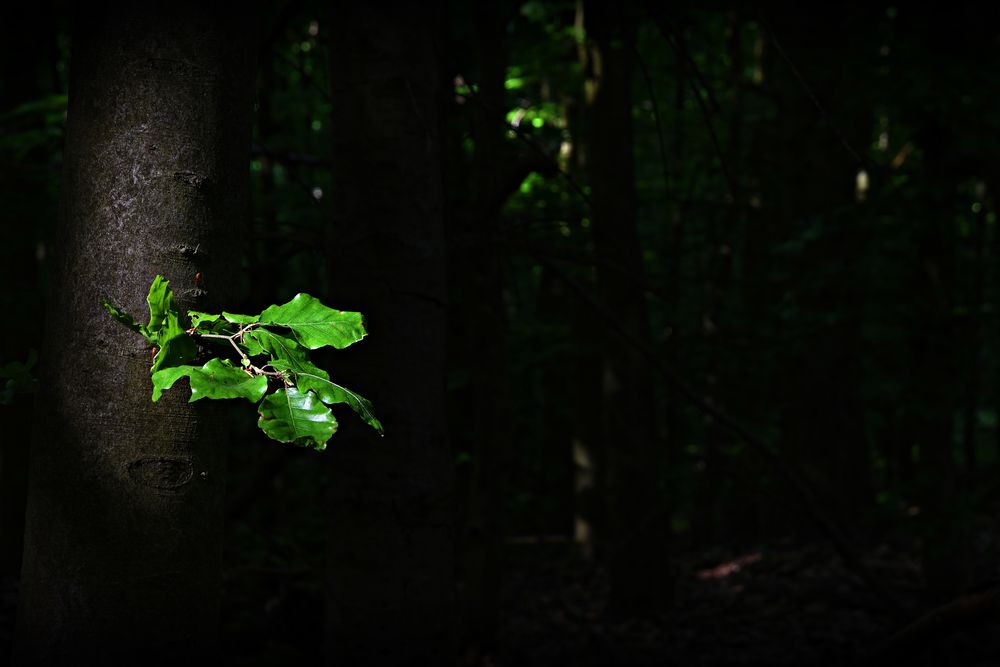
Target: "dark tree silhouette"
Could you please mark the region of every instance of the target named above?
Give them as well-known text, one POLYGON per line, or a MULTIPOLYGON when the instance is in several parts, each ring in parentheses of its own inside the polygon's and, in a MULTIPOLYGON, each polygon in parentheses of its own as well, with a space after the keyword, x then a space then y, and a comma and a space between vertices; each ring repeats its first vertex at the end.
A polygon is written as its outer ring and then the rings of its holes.
POLYGON ((346 423, 330 451, 330 545, 327 590, 327 652, 334 664, 448 664, 452 659, 453 596, 452 465, 444 429, 445 269, 439 142, 439 65, 435 36, 442 20, 436 3, 411 4, 388 2, 342 4, 332 18, 333 193, 334 221, 328 255, 332 303, 366 313, 371 337, 338 361, 339 376, 353 381, 378 407, 386 432, 384 440, 346 423))

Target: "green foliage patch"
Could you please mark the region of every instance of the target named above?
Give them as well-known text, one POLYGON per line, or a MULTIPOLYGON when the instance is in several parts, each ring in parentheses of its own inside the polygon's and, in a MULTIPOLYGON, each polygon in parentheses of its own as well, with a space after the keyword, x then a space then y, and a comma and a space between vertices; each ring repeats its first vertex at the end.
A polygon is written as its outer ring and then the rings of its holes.
POLYGON ((331 309, 309 294, 301 293, 284 305, 271 305, 259 315, 242 315, 225 312, 217 314, 189 310, 185 316, 176 305, 169 283, 163 276, 157 276, 151 284, 147 298, 150 316, 147 326, 137 323, 133 317, 107 300, 101 302, 112 318, 144 337, 156 352, 151 369, 152 401, 156 401, 182 377, 188 378, 191 390, 190 403, 205 398, 215 399, 242 398, 258 405, 259 427, 271 439, 322 450, 337 428, 337 422, 328 405, 346 404, 364 421, 382 435, 383 427, 374 414, 371 401, 332 381, 328 373, 311 362, 308 352, 326 346, 343 349, 359 341, 367 334, 362 314, 331 309), (221 344, 238 356, 238 365, 231 359, 215 357, 200 366, 191 364, 198 356, 198 342, 221 344))
POLYGON ((37 379, 30 373, 37 361, 37 353, 32 349, 29 353, 26 362, 11 362, 0 366, 0 381, 6 380, 0 392, 0 405, 13 405, 16 394, 27 394, 33 392, 37 384, 37 379))

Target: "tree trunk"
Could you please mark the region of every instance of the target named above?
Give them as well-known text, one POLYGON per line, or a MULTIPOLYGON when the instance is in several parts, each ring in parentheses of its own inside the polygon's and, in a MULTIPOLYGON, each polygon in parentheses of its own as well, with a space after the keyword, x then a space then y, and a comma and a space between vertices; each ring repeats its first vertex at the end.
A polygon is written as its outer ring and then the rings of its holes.
POLYGON ((919 296, 911 310, 907 328, 910 353, 910 379, 903 402, 908 408, 908 427, 919 452, 915 469, 915 499, 923 526, 921 556, 925 587, 933 599, 946 600, 958 594, 970 584, 973 571, 972 523, 968 513, 958 513, 955 509, 969 506, 971 491, 960 478, 956 459, 955 419, 961 412, 963 370, 959 321, 955 316, 958 275, 956 258, 957 232, 948 214, 958 208, 956 198, 959 191, 954 172, 945 168, 953 158, 948 148, 952 143, 950 129, 940 119, 926 118, 918 128, 917 138, 928 160, 926 169, 928 180, 941 186, 921 193, 911 225, 917 255, 910 284, 919 296))
POLYGON ((450 664, 453 660, 453 580, 452 463, 446 438, 444 368, 445 322, 445 270, 439 140, 439 69, 435 30, 440 24, 437 5, 385 2, 341 4, 332 21, 333 179, 334 222, 329 246, 330 303, 361 311, 366 315, 371 335, 363 344, 337 355, 338 375, 370 395, 387 430, 383 440, 366 427, 346 420, 330 451, 330 534, 327 587, 327 653, 332 664, 450 664))
POLYGON ((170 279, 180 307, 201 309, 224 306, 232 280, 241 219, 245 211, 253 81, 251 35, 245 21, 209 5, 183 2, 146 9, 96 8, 80 20, 73 55, 73 73, 55 280, 49 302, 31 464, 24 564, 15 653, 21 664, 108 664, 126 659, 143 664, 174 664, 214 651, 220 591, 225 426, 212 406, 186 403, 185 392, 177 388, 155 404, 150 401, 150 352, 142 338, 113 321, 99 305, 105 296, 141 316, 151 279, 160 272, 170 279))
MULTIPOLYGON (((860 161, 872 131, 873 101, 858 93, 847 105, 836 93, 855 80, 869 81, 875 68, 841 38, 849 17, 837 7, 822 11, 784 12, 768 22, 770 33, 783 50, 773 49, 772 57, 779 58, 770 69, 770 80, 781 96, 774 128, 782 169, 779 181, 766 176, 763 197, 777 224, 776 235, 803 244, 803 250, 784 271, 788 277, 774 287, 795 297, 800 317, 794 324, 773 320, 788 343, 782 348, 776 387, 781 394, 782 454, 801 470, 831 513, 853 529, 859 526, 874 500, 864 419, 867 407, 860 392, 865 353, 864 322, 869 313, 864 304, 869 295, 859 270, 844 274, 823 269, 829 257, 849 257, 861 267, 870 252, 870 229, 856 187, 860 161), (818 123, 827 114, 835 114, 827 127, 818 123), (830 62, 850 62, 853 67, 829 67, 830 62)), ((868 45, 875 39, 869 31, 858 31, 857 43, 868 45)))
POLYGON ((506 197, 502 173, 505 108, 505 69, 504 40, 507 8, 500 3, 476 3, 474 23, 477 37, 474 52, 479 67, 478 92, 472 109, 475 146, 471 172, 471 187, 475 198, 465 232, 488 240, 471 252, 452 253, 457 280, 452 283, 451 293, 457 296, 462 307, 452 309, 453 317, 461 318, 465 340, 452 341, 464 351, 464 365, 469 371, 469 385, 463 392, 471 427, 463 435, 472 457, 467 520, 463 528, 462 558, 463 584, 463 654, 486 655, 493 653, 503 556, 503 514, 511 449, 509 389, 507 385, 506 346, 507 323, 501 245, 492 241, 499 235, 499 215, 506 197))
MULTIPOLYGON (((655 609, 664 602, 669 580, 666 549, 671 519, 657 487, 662 448, 654 436, 652 387, 647 365, 640 354, 609 333, 603 344, 603 432, 607 456, 608 533, 604 536, 609 549, 613 605, 625 613, 655 609)), ((643 275, 636 219, 631 90, 635 24, 627 9, 596 1, 585 5, 588 80, 587 151, 586 163, 592 192, 591 209, 594 249, 598 259, 624 269, 626 275, 643 275)), ((618 313, 624 326, 641 340, 649 340, 649 327, 645 296, 624 274, 604 266, 598 268, 598 286, 603 302, 618 313)))

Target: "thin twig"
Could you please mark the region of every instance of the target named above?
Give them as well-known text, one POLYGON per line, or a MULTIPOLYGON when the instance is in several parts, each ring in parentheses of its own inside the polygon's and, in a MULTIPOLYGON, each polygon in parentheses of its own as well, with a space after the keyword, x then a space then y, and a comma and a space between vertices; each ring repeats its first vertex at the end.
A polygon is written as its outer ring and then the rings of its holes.
MULTIPOLYGON (((267 371, 263 369, 269 366, 267 363, 263 368, 253 365, 245 352, 236 344, 236 338, 242 343, 244 334, 260 325, 257 322, 241 325, 238 331, 230 335, 197 333, 197 335, 203 338, 221 339, 229 342, 239 355, 245 367, 244 370, 250 375, 260 375, 285 378, 285 373, 278 371, 267 371)), ((193 329, 188 333, 195 333, 193 329)))
POLYGON ((311 167, 318 167, 329 168, 332 162, 329 158, 291 151, 279 151, 273 150, 257 142, 252 142, 251 147, 251 157, 264 157, 286 165, 301 165, 311 167))
POLYGON ((204 338, 209 338, 220 339, 228 341, 233 347, 237 352, 240 357, 244 359, 247 358, 245 354, 238 346, 234 341, 233 336, 229 336, 213 334, 196 334, 204 338))
POLYGON ((542 256, 548 258, 582 265, 606 268, 620 275, 630 281, 633 285, 657 298, 665 303, 669 303, 666 291, 618 263, 608 259, 564 252, 556 249, 513 240, 505 243, 506 247, 523 252, 531 256, 542 256))
POLYGON ((653 119, 659 146, 664 182, 664 188, 668 189, 671 181, 668 154, 665 140, 657 101, 651 77, 646 64, 637 47, 635 48, 635 58, 647 88, 652 108, 653 119))
POLYGON ((727 190, 729 200, 735 203, 737 189, 712 121, 711 113, 702 94, 703 90, 713 101, 710 90, 702 86, 698 81, 700 74, 696 64, 687 51, 680 36, 675 37, 662 21, 657 19, 656 24, 661 34, 674 52, 683 68, 689 69, 692 76, 688 77, 694 96, 701 112, 712 144, 720 164, 720 168, 727 190))
POLYGON ((818 111, 822 120, 828 126, 844 148, 856 162, 858 167, 869 171, 867 161, 856 151, 822 104, 810 86, 786 52, 775 34, 762 14, 759 18, 763 27, 768 34, 777 53, 787 66, 802 89, 806 96, 818 111))

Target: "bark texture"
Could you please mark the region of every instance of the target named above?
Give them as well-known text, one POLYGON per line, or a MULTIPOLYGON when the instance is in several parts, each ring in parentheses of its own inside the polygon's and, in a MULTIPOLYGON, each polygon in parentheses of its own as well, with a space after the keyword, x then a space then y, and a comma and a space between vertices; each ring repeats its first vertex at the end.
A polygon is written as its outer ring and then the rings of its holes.
POLYGON ((105 296, 143 320, 146 292, 155 274, 166 275, 182 308, 212 309, 224 305, 231 295, 240 223, 246 209, 253 82, 252 36, 246 21, 204 3, 182 2, 145 7, 103 6, 81 12, 74 41, 68 133, 57 250, 57 272, 49 300, 31 463, 25 551, 15 653, 19 664, 178 664, 213 651, 219 611, 225 431, 217 406, 187 403, 186 391, 179 386, 152 404, 149 371, 152 353, 142 338, 113 321, 99 304, 105 296))
POLYGON ((348 418, 331 444, 330 527, 328 586, 327 652, 332 664, 452 664, 454 544, 451 497, 452 462, 445 433, 445 272, 439 134, 439 68, 434 34, 441 21, 436 3, 373 2, 341 4, 332 21, 334 223, 329 247, 330 304, 360 310, 366 315, 371 338, 335 356, 336 374, 371 397, 387 430, 384 439, 348 418))

